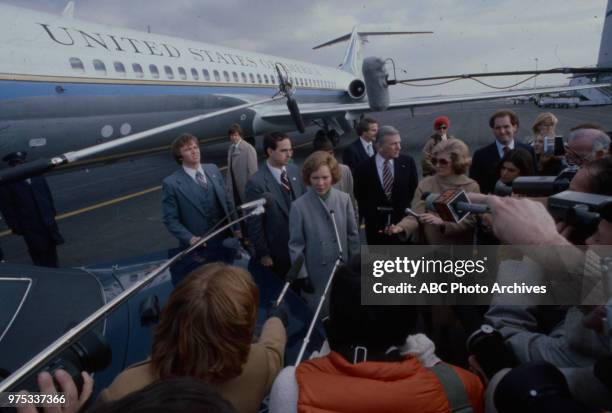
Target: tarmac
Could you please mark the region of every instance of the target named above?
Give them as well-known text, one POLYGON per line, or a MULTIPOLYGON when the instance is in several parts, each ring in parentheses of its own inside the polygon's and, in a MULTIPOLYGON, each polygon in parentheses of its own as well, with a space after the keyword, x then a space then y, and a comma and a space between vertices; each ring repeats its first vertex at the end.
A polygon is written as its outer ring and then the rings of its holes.
MULTIPOLYGON (((157 251, 177 247, 177 242, 167 231, 162 221, 161 200, 161 183, 164 177, 172 173, 178 166, 169 153, 157 154, 88 169, 47 176, 58 213, 58 223, 66 243, 58 247, 61 267, 77 267, 100 263, 111 263, 157 251)), ((415 109, 413 115, 409 109, 370 114, 383 125, 392 125, 400 131, 402 138, 402 152, 413 156, 419 166, 423 143, 431 135, 433 119, 441 114, 450 117, 450 133, 466 142, 472 151, 491 142, 494 138, 488 125, 489 116, 497 109, 509 108, 517 112, 521 122, 517 137, 526 143, 532 135, 531 125, 538 114, 549 110, 539 108, 531 104, 513 105, 505 100, 442 105, 415 109)), ((599 123, 606 130, 612 130, 612 109, 606 106, 571 109, 555 109, 551 110, 559 119, 557 133, 566 136, 571 128, 581 123, 599 123)), ((10 233, 0 221, 0 244, 8 263, 31 264, 23 238, 10 233)), ((316 129, 310 127, 304 135, 290 134, 295 148, 294 161, 299 166, 311 151, 311 142, 316 129)), ((227 143, 201 147, 203 162, 216 164, 221 168, 227 164, 227 143)), ((344 147, 356 139, 355 132, 343 136, 336 152, 339 160, 344 147)), ((257 136, 258 157, 263 161, 262 138, 257 136)))

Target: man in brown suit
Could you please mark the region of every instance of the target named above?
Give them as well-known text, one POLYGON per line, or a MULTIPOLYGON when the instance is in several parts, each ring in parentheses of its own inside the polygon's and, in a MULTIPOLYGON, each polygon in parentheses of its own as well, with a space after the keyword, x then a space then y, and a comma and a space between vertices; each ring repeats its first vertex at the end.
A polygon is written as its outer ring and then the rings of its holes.
POLYGON ((245 186, 249 179, 258 169, 257 156, 255 148, 242 138, 242 128, 237 124, 232 124, 228 130, 228 134, 231 144, 228 149, 228 169, 226 177, 226 187, 228 195, 234 200, 234 205, 238 206, 245 202, 245 186))

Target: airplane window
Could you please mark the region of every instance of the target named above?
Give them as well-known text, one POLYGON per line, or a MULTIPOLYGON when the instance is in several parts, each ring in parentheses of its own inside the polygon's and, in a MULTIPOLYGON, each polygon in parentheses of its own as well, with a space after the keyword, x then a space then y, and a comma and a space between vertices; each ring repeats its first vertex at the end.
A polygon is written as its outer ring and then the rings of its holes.
POLYGON ((120 62, 114 62, 114 68, 116 72, 119 76, 124 77, 126 76, 126 70, 124 64, 120 62))
POLYGON ((181 80, 185 80, 187 79, 187 75, 185 69, 182 67, 178 67, 178 73, 181 80))
POLYGON ((236 72, 232 72, 232 77, 233 75, 234 82, 239 82, 239 78, 237 73, 236 72))
POLYGON ((144 74, 143 69, 141 65, 137 63, 133 63, 132 66, 132 68, 136 77, 140 78, 144 77, 144 74))
POLYGON ((169 66, 164 66, 164 70, 167 78, 170 79, 174 79, 174 74, 172 68, 169 66))
POLYGON ((259 82, 261 85, 262 81, 262 78, 260 74, 259 73, 256 75, 257 77, 258 84, 259 82))
POLYGON ((264 74, 264 83, 269 83, 267 74, 264 74))
POLYGON ((210 81, 210 75, 208 70, 206 69, 202 69, 203 76, 205 81, 210 81))
POLYGON ((230 76, 228 72, 227 71, 223 71, 223 75, 226 82, 229 82, 230 80, 230 76))
POLYGON ((242 81, 243 83, 247 83, 248 81, 247 82, 247 77, 245 73, 243 72, 241 72, 242 81))
POLYGON ((69 59, 69 61, 72 68, 72 69, 78 73, 84 73, 85 71, 84 65, 80 58, 73 57, 69 59))
POLYGON ((198 72, 195 68, 191 68, 191 74, 194 80, 199 80, 199 76, 198 72))
POLYGON ((215 80, 215 81, 219 82, 220 80, 220 76, 218 71, 216 70, 214 70, 213 73, 215 80))
POLYGON ((249 76, 251 83, 255 83, 255 79, 253 74, 251 73, 249 73, 249 76))
POLYGON ((157 79, 160 77, 159 72, 159 71, 156 65, 151 64, 150 66, 149 64, 149 70, 153 78, 157 79))
POLYGON ((94 58, 93 63, 94 69, 99 73, 105 75, 107 74, 106 68, 104 63, 101 60, 95 59, 94 58))

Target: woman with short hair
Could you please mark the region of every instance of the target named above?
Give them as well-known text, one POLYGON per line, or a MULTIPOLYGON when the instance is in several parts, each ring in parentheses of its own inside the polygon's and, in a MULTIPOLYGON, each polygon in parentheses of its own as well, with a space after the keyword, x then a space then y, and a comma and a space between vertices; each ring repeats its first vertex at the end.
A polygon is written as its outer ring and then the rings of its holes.
POLYGON ((427 212, 426 201, 422 198, 425 193, 441 193, 447 190, 463 190, 467 192, 480 192, 478 183, 466 175, 471 161, 467 145, 462 141, 456 138, 438 143, 433 149, 431 161, 436 170, 435 175, 429 176, 420 181, 414 195, 411 209, 418 215, 418 220, 416 216, 408 215, 397 224, 386 228, 389 234, 403 234, 407 237, 415 234, 416 242, 422 244, 469 244, 473 242, 473 230, 475 222, 471 215, 464 219, 460 223, 445 222, 434 212, 427 212))
POLYGON ((304 294, 311 308, 315 308, 324 289, 330 274, 339 255, 338 243, 332 220, 332 212, 337 226, 339 241, 342 247, 342 257, 345 261, 359 253, 360 243, 354 210, 349 195, 332 187, 340 178, 340 172, 337 161, 328 152, 316 151, 305 160, 302 169, 303 182, 309 187, 306 193, 294 201, 290 211, 289 224, 290 230, 289 249, 292 261, 296 260, 298 256, 303 255, 305 259, 304 265, 298 279, 308 278, 314 289, 313 294, 304 294))
POLYGON ((240 412, 256 412, 282 366, 287 333, 279 317, 271 317, 264 324, 258 341, 253 344, 253 339, 258 307, 259 291, 250 274, 245 269, 220 263, 211 263, 198 268, 187 277, 173 290, 154 332, 152 352, 150 359, 132 366, 120 374, 100 396, 103 401, 115 400, 140 389, 157 380, 180 376, 194 377, 210 384, 240 412))
POLYGON ((560 158, 550 155, 544 154, 544 143, 546 138, 554 138, 556 134, 555 130, 558 120, 551 112, 544 112, 539 115, 534 122, 532 129, 534 136, 532 144, 536 157, 536 170, 537 174, 542 176, 553 175, 557 176, 564 166, 560 158))

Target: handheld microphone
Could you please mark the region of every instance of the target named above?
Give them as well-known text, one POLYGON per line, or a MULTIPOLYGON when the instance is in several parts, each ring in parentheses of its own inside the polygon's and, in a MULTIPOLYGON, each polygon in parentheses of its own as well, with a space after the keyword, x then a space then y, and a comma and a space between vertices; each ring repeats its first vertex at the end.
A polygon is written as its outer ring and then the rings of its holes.
POLYGON ((386 227, 389 227, 391 224, 391 220, 392 214, 394 211, 395 210, 391 207, 377 207, 377 211, 380 212, 385 213, 386 215, 386 227))
POLYGON ((471 213, 481 214, 489 212, 489 206, 482 204, 472 204, 464 190, 456 190, 450 189, 439 194, 425 192, 421 198, 426 201, 428 210, 436 212, 445 221, 459 223, 471 213))

